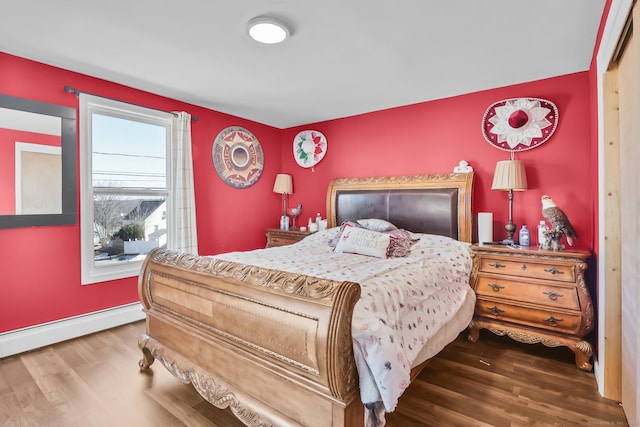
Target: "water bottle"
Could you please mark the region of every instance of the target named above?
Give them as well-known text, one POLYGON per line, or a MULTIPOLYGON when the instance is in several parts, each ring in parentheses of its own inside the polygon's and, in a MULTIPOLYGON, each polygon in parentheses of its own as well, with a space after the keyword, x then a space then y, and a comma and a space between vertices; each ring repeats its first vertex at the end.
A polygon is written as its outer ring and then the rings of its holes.
POLYGON ((280 221, 280 229, 283 230, 288 230, 289 228, 289 217, 285 215, 282 215, 280 221))
POLYGON ((523 225, 519 233, 519 242, 520 246, 524 246, 526 247, 530 246, 530 232, 526 225, 523 225))
POLYGON ((538 246, 541 247, 543 246, 545 239, 545 231, 549 230, 549 228, 544 220, 539 221, 538 230, 538 246))

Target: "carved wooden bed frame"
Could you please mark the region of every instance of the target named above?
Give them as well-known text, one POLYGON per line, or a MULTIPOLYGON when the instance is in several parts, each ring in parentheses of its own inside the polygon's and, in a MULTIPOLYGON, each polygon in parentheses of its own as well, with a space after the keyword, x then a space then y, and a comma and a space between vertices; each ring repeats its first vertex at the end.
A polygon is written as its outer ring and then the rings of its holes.
MULTIPOLYGON (((219 408, 230 408, 243 423, 250 426, 352 427, 364 425, 364 409, 360 398, 351 335, 352 312, 361 292, 357 283, 327 280, 160 249, 156 249, 148 255, 142 267, 139 279, 139 293, 146 315, 146 332, 138 342, 144 356, 138 365, 145 370, 157 359, 179 380, 192 384, 207 401, 219 408)), ((331 182, 327 194, 328 226, 359 218, 382 217, 410 231, 449 234, 462 241, 470 242, 472 222, 471 200, 473 177, 473 173, 376 178, 338 179, 331 182), (417 215, 417 227, 412 226, 411 215, 417 215), (424 221, 424 215, 435 215, 434 221, 424 221), (429 194, 427 201, 420 199, 421 194, 429 194), (455 220, 453 228, 448 217, 455 220)))

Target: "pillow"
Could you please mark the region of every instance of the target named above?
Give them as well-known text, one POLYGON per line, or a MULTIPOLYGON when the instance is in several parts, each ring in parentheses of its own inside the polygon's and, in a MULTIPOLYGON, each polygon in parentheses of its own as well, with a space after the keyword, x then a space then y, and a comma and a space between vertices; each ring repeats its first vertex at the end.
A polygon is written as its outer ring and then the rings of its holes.
POLYGON ((389 231, 397 229, 395 225, 387 221, 381 219, 373 218, 368 219, 360 219, 356 221, 361 226, 367 229, 380 232, 389 231))
POLYGON ((388 234, 392 236, 397 238, 410 240, 414 242, 414 243, 420 240, 420 236, 417 235, 407 230, 403 229, 394 229, 396 230, 387 231, 386 234, 388 234))
POLYGON ((346 225, 343 230, 337 243, 334 250, 340 253, 352 253, 382 258, 386 258, 391 236, 386 234, 369 230, 363 228, 346 225))
POLYGON ((362 227, 357 223, 349 221, 346 221, 341 224, 341 226, 335 236, 329 241, 329 245, 333 248, 335 248, 342 233, 345 227, 348 226, 357 227, 355 228, 362 227))
POLYGON ((389 246, 387 252, 387 257, 406 257, 410 252, 412 246, 421 239, 408 231, 403 229, 397 229, 385 233, 391 237, 389 246))

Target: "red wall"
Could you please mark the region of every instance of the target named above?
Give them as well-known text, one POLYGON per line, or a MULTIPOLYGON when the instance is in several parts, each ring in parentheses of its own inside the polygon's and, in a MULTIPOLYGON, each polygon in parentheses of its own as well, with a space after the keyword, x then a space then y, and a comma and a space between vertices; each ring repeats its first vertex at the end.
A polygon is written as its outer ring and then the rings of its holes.
POLYGON ((317 211, 325 213, 325 190, 332 177, 344 177, 435 173, 449 173, 464 158, 476 171, 473 203, 475 213, 485 211, 494 212, 494 239, 505 239, 504 225, 508 218, 508 192, 490 190, 496 161, 509 159, 509 153, 493 148, 481 135, 481 122, 486 109, 494 102, 508 98, 537 97, 553 101, 559 109, 559 124, 552 138, 539 147, 516 154, 516 158, 525 162, 529 191, 515 192, 513 215, 518 230, 523 223, 534 229, 541 218, 540 196, 548 193, 567 214, 579 234, 578 246, 592 248, 594 241, 594 199, 596 195, 593 164, 594 152, 591 133, 590 81, 588 72, 580 73, 387 110, 285 130, 283 140, 283 171, 294 176, 294 193, 291 198, 292 204, 303 203, 301 219, 305 221, 317 211), (313 171, 298 167, 293 156, 292 142, 297 132, 305 129, 318 130, 326 136, 328 143, 327 154, 313 171))
MULTIPOLYGON (((264 229, 271 224, 270 220, 278 215, 281 199, 271 191, 276 174, 280 171, 280 131, 271 127, 140 91, 87 76, 9 55, 0 52, 0 93, 77 108, 79 100, 71 94, 64 92, 63 87, 69 85, 79 90, 167 111, 184 110, 199 118, 192 126, 194 170, 200 254, 216 253, 233 249, 249 249, 264 245, 264 229), (265 163, 262 177, 255 185, 247 189, 233 189, 220 180, 213 167, 211 156, 212 145, 218 133, 229 126, 242 126, 253 132, 260 142, 265 156, 265 163)), ((0 332, 7 331, 138 301, 137 278, 132 278, 82 286, 80 279, 80 231, 78 225, 67 226, 0 229, 0 332)))
MULTIPOLYGON (((63 91, 64 84, 80 90, 167 111, 184 110, 199 118, 192 126, 196 203, 200 254, 211 254, 262 247, 265 242, 264 229, 277 226, 282 197, 272 192, 275 175, 282 172, 294 175, 294 191, 289 204, 303 203, 302 222, 319 211, 325 216, 326 187, 332 178, 383 175, 447 173, 464 158, 475 168, 474 211, 493 211, 495 239, 504 238, 502 231, 507 218, 507 193, 489 190, 496 161, 508 158, 508 153, 494 148, 483 139, 480 129, 482 116, 489 105, 503 99, 517 97, 541 97, 555 102, 559 110, 559 125, 553 137, 540 147, 516 155, 526 163, 529 191, 516 193, 514 203, 514 222, 535 227, 540 218, 540 195, 547 193, 565 210, 577 230, 581 247, 593 247, 596 200, 593 171, 595 151, 590 123, 590 79, 586 72, 304 126, 281 130, 90 77, 0 53, 0 93, 78 108, 77 98, 63 91), (227 185, 216 175, 211 159, 212 144, 217 134, 227 126, 243 126, 255 134, 261 144, 265 159, 263 175, 254 186, 240 191, 227 185), (317 129, 327 136, 328 148, 325 158, 312 170, 299 167, 293 157, 293 139, 299 130, 317 129)), ((76 225, 0 230, 0 261, 3 277, 0 283, 0 332, 19 328, 137 301, 136 278, 84 286, 80 285, 80 228, 76 225)))

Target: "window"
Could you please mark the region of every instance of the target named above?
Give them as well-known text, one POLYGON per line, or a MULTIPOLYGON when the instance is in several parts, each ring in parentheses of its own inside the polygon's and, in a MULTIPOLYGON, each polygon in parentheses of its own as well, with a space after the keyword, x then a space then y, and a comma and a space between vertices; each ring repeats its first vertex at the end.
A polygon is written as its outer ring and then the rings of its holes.
POLYGON ((138 275, 143 259, 150 250, 157 247, 166 247, 169 242, 171 196, 169 181, 172 126, 172 114, 85 94, 80 94, 81 229, 82 284, 88 284, 138 275))

